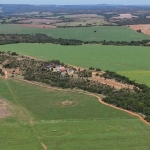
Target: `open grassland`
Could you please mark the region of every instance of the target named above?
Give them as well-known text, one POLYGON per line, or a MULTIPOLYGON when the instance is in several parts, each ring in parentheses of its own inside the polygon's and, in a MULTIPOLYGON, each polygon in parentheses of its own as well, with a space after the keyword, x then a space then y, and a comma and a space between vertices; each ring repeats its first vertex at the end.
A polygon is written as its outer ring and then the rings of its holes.
POLYGON ((150 88, 150 70, 134 70, 136 71, 132 70, 134 71, 118 71, 119 74, 129 77, 131 80, 136 80, 136 82, 148 85, 150 88))
POLYGON ((104 41, 102 40, 111 41, 130 41, 134 40, 135 41, 147 39, 150 39, 150 36, 142 34, 143 33, 138 33, 135 31, 127 27, 109 26, 90 27, 82 27, 64 28, 49 28, 49 29, 42 27, 44 28, 40 28, 32 27, 28 25, 27 26, 21 25, 8 25, 4 24, 6 25, 0 25, 0 33, 9 34, 17 34, 15 33, 22 34, 29 34, 42 33, 47 34, 52 37, 56 38, 73 39, 81 40, 86 41, 104 41), (97 32, 94 32, 95 31, 97 32))
POLYGON ((48 150, 75 150, 80 149, 85 150, 89 149, 124 150, 149 150, 150 144, 150 127, 142 122, 138 119, 129 115, 124 112, 105 106, 99 103, 96 98, 92 97, 82 94, 55 90, 38 87, 21 81, 15 80, 5 80, 0 79, 0 98, 7 100, 15 106, 21 109, 24 114, 19 119, 14 116, 9 118, 0 120, 0 140, 0 144, 1 150, 27 150, 25 149, 34 150, 40 150, 44 149, 41 144, 42 143, 46 146, 48 150), (61 102, 66 100, 78 102, 73 106, 62 106, 61 102), (26 116, 26 119, 23 119, 23 116, 26 116))
POLYGON ((150 52, 149 47, 124 46, 108 46, 94 45, 72 46, 64 46, 49 44, 15 44, 13 45, 8 45, 0 46, 0 51, 15 51, 20 54, 24 54, 29 55, 45 60, 59 59, 60 61, 74 65, 87 68, 91 67, 100 68, 104 70, 110 70, 115 71, 121 74, 131 78, 132 80, 136 80, 137 82, 146 84, 150 86, 149 69, 150 71, 150 58, 149 60, 150 52))

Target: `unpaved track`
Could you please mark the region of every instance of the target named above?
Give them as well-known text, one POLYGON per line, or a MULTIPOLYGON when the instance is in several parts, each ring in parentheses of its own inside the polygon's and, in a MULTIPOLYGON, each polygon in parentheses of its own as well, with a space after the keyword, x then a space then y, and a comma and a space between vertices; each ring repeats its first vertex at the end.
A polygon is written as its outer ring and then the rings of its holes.
POLYGON ((13 115, 12 114, 9 110, 8 111, 9 105, 6 101, 0 99, 0 119, 3 118, 13 115))
POLYGON ((45 150, 47 150, 47 146, 43 143, 41 141, 41 144, 44 149, 45 150))
POLYGON ((7 81, 8 77, 8 73, 5 69, 5 75, 6 83, 8 87, 8 89, 10 92, 10 93, 12 96, 14 100, 14 102, 28 117, 31 128, 32 129, 34 134, 36 135, 37 139, 43 148, 44 150, 48 150, 47 149, 46 145, 42 142, 41 141, 39 137, 37 136, 37 132, 35 128, 34 127, 34 120, 28 111, 25 109, 18 103, 16 95, 14 93, 12 88, 10 87, 8 82, 7 81))
POLYGON ((45 85, 43 85, 33 82, 22 79, 18 79, 20 80, 31 84, 45 88, 56 90, 68 92, 79 93, 91 96, 96 97, 101 104, 108 106, 112 108, 115 108, 116 109, 127 113, 140 119, 141 121, 150 126, 150 123, 143 119, 143 117, 138 114, 131 111, 126 110, 115 106, 107 103, 103 101, 102 101, 101 97, 100 97, 97 95, 92 93, 79 91, 77 90, 72 90, 66 89, 66 90, 54 87, 50 87, 45 85))
POLYGON ((8 73, 5 69, 5 77, 7 80, 8 76, 8 73))

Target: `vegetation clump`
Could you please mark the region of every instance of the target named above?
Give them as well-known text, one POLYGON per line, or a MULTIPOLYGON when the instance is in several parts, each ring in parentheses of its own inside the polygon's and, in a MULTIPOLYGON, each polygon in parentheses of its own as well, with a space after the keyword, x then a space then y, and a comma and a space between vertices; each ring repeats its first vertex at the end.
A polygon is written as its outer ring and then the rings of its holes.
MULTIPOLYGON (((127 45, 132 46, 150 46, 149 44, 150 40, 132 41, 105 41, 107 40, 99 41, 85 41, 73 39, 54 38, 49 36, 45 34, 39 34, 40 33, 36 34, 4 34, 0 34, 0 45, 12 44, 23 43, 42 43, 42 44, 46 43, 50 43, 64 45, 75 45, 92 44, 108 45, 123 46, 127 45)), ((11 55, 16 55, 15 52, 11 55)))

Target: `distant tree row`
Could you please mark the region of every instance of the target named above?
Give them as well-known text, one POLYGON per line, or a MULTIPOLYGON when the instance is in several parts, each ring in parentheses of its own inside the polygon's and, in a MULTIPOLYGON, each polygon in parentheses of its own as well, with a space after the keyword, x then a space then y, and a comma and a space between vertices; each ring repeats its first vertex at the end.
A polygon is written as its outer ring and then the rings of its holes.
POLYGON ((85 41, 70 39, 63 39, 61 38, 57 39, 47 36, 49 35, 43 34, 36 34, 32 35, 28 34, 0 34, 0 45, 10 44, 23 43, 50 43, 64 45, 76 45, 89 44, 93 44, 108 45, 125 46, 125 45, 136 46, 150 46, 150 40, 134 41, 129 42, 125 41, 104 41, 106 40, 100 41, 85 41))

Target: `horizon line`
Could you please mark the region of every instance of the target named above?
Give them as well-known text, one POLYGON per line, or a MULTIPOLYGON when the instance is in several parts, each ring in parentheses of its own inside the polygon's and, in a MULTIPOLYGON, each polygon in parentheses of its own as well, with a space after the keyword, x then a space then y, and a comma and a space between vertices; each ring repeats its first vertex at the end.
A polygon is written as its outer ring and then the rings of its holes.
POLYGON ((6 4, 4 3, 0 3, 0 5, 37 5, 38 6, 43 5, 47 5, 62 6, 82 6, 97 5, 108 5, 119 6, 117 5, 121 6, 119 5, 124 6, 150 6, 150 4, 106 4, 108 3, 104 4, 103 3, 101 4, 37 4, 23 3, 25 4, 17 3, 14 4, 10 3, 6 4))

